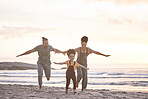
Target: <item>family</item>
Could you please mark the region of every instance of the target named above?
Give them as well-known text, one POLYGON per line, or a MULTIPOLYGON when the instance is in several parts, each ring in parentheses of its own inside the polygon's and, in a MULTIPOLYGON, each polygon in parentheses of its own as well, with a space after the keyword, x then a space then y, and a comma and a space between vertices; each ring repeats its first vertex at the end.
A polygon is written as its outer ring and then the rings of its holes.
POLYGON ((75 49, 70 49, 66 51, 61 51, 57 49, 52 47, 52 46, 48 44, 48 39, 44 37, 42 37, 42 45, 39 45, 32 49, 24 53, 17 56, 15 57, 17 57, 29 54, 37 51, 38 53, 38 63, 37 61, 38 67, 38 80, 40 90, 42 87, 42 82, 43 70, 44 70, 47 80, 50 80, 51 72, 51 65, 50 56, 50 52, 53 51, 56 53, 61 53, 65 55, 67 53, 69 60, 68 60, 64 62, 59 62, 61 63, 53 62, 56 64, 61 64, 59 65, 65 64, 67 65, 66 78, 66 95, 68 92, 68 87, 70 83, 70 79, 72 79, 73 83, 73 89, 75 94, 76 92, 76 87, 78 87, 80 81, 82 78, 82 91, 84 91, 87 87, 87 69, 88 71, 87 64, 87 57, 88 55, 93 53, 99 55, 106 56, 104 57, 108 57, 111 55, 106 55, 101 53, 97 51, 95 51, 85 46, 87 46, 88 38, 87 36, 83 36, 81 39, 81 47, 79 47, 75 49), (77 52, 77 59, 78 60, 74 61, 75 55, 77 52), (75 71, 77 68, 77 79, 75 75, 75 71))

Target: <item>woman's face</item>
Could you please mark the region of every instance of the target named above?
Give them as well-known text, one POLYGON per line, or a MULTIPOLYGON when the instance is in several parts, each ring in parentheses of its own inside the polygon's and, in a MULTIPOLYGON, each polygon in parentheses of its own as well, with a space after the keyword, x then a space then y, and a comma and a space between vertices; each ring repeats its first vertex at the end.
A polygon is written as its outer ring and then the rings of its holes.
POLYGON ((74 54, 69 54, 68 58, 72 61, 74 60, 75 56, 74 54))
POLYGON ((48 46, 48 40, 44 40, 46 41, 43 41, 43 45, 46 49, 48 46))
POLYGON ((81 44, 82 48, 86 48, 87 44, 86 42, 81 42, 81 44))

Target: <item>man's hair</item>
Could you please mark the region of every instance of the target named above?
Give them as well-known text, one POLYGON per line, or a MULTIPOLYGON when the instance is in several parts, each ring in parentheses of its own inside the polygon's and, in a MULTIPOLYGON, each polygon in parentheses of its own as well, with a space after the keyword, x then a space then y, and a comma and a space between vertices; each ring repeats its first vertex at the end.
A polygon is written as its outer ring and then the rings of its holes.
POLYGON ((75 50, 73 49, 69 49, 67 52, 68 57, 70 54, 74 54, 75 56, 75 50))
POLYGON ((48 39, 44 37, 42 37, 42 41, 45 42, 43 41, 48 41, 48 39))
POLYGON ((87 44, 88 40, 88 37, 87 36, 83 36, 81 39, 81 42, 86 42, 87 44))

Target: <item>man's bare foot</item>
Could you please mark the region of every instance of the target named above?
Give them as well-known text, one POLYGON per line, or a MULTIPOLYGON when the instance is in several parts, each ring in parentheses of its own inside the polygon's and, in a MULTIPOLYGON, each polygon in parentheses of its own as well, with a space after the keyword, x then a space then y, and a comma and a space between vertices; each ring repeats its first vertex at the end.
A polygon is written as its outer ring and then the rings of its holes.
POLYGON ((68 93, 68 89, 67 88, 65 93, 67 94, 68 93))
POLYGON ((41 87, 43 86, 39 85, 39 89, 43 88, 41 87))
POLYGON ((48 82, 50 79, 50 77, 47 77, 48 82))
POLYGON ((78 89, 78 84, 80 83, 76 82, 76 86, 78 89))

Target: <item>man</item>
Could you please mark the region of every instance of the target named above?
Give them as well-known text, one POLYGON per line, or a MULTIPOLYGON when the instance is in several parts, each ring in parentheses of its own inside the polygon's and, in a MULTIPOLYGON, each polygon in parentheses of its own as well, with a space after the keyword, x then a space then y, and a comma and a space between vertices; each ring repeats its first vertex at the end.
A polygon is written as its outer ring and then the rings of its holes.
POLYGON ((50 56, 50 52, 53 51, 56 53, 63 53, 59 50, 54 48, 50 45, 48 43, 48 39, 44 37, 42 37, 42 45, 39 45, 32 49, 28 51, 27 51, 24 53, 17 56, 15 57, 17 57, 29 54, 34 52, 37 51, 39 56, 37 64, 38 64, 38 79, 39 87, 41 90, 42 84, 43 69, 45 71, 45 75, 48 81, 49 79, 50 81, 51 69, 51 65, 50 56))

